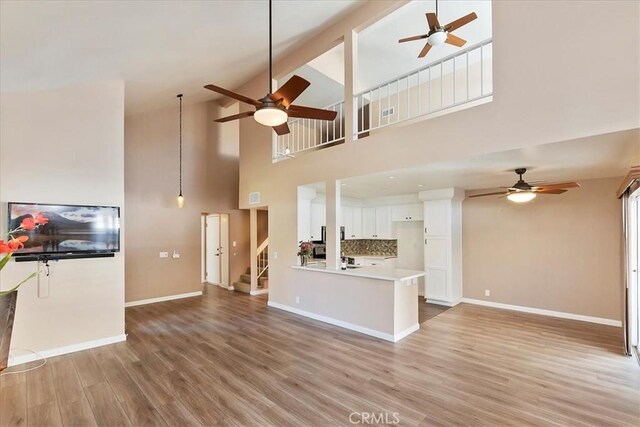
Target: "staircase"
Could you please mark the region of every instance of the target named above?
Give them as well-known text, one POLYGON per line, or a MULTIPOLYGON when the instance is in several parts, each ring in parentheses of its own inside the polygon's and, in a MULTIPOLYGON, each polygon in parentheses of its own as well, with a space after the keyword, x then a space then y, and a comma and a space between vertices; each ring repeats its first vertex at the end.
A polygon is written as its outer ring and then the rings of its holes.
MULTIPOLYGON (((250 268, 247 268, 245 274, 242 274, 239 281, 233 283, 234 290, 240 291, 246 293, 250 293, 251 289, 251 275, 250 268)), ((258 279, 258 290, 260 291, 268 289, 269 278, 268 277, 268 268, 258 279)))

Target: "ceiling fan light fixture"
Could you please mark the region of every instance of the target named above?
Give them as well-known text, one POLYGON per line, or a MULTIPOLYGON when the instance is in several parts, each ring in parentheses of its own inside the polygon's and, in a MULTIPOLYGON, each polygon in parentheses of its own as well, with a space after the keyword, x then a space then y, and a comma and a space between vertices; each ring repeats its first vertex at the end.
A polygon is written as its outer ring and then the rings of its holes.
POLYGON ((278 126, 286 122, 288 118, 288 116, 286 112, 280 108, 273 106, 267 106, 257 110, 254 114, 254 118, 257 122, 261 124, 269 127, 278 126))
POLYGON ((513 192, 507 195, 507 199, 513 202, 518 203, 524 203, 528 202, 532 200, 536 197, 536 193, 529 191, 516 191, 518 192, 513 192))
POLYGON ((427 39, 427 41, 431 46, 435 46, 443 44, 447 39, 447 33, 443 30, 439 30, 430 35, 427 39))

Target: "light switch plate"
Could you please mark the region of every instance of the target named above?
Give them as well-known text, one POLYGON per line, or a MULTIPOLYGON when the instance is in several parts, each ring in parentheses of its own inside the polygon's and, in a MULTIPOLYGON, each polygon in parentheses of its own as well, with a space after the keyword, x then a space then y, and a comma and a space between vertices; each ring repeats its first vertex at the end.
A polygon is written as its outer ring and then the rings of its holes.
POLYGON ((168 252, 160 252, 159 255, 160 258, 168 258, 169 256, 168 252))
POLYGON ((233 241, 232 244, 233 247, 236 247, 237 246, 237 242, 235 241, 233 241))
POLYGON ((175 250, 174 249, 172 256, 172 258, 177 259, 181 258, 180 257, 180 253, 175 250))

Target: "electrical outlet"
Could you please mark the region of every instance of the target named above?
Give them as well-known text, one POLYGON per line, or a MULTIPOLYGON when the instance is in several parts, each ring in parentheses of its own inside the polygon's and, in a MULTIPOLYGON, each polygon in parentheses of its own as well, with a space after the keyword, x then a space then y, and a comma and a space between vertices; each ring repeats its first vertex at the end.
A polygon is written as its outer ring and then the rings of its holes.
POLYGON ((487 296, 487 297, 491 295, 491 293, 489 289, 486 289, 485 292, 485 296, 487 296))
POLYGON ((169 256, 168 252, 160 252, 159 255, 160 258, 168 258, 169 256))
POLYGON ((275 251, 273 253, 273 258, 276 259, 278 258, 278 253, 279 252, 275 251))
POLYGON ((299 304, 300 303, 300 299, 299 296, 296 296, 295 298, 296 304, 299 304))
POLYGON ((233 241, 232 244, 233 247, 237 247, 237 242, 235 241, 233 241))

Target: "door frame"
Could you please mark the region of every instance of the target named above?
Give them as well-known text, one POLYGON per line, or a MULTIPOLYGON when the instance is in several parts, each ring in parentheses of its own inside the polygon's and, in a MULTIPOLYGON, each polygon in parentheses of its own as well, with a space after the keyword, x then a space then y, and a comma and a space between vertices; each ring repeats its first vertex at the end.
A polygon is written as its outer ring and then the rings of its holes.
POLYGON ((629 296, 629 340, 631 345, 635 348, 637 353, 640 346, 640 273, 639 269, 640 245, 640 189, 636 189, 629 197, 628 202, 628 216, 629 238, 627 251, 628 261, 627 266, 628 270, 626 273, 628 278, 629 296))
POLYGON ((228 289, 232 289, 229 280, 229 214, 221 213, 202 213, 201 218, 201 282, 205 284, 216 285, 228 289), (207 281, 207 218, 215 216, 219 217, 221 244, 225 256, 220 257, 221 278, 221 283, 211 283, 207 281), (226 237, 226 242, 222 241, 222 240, 226 237))

